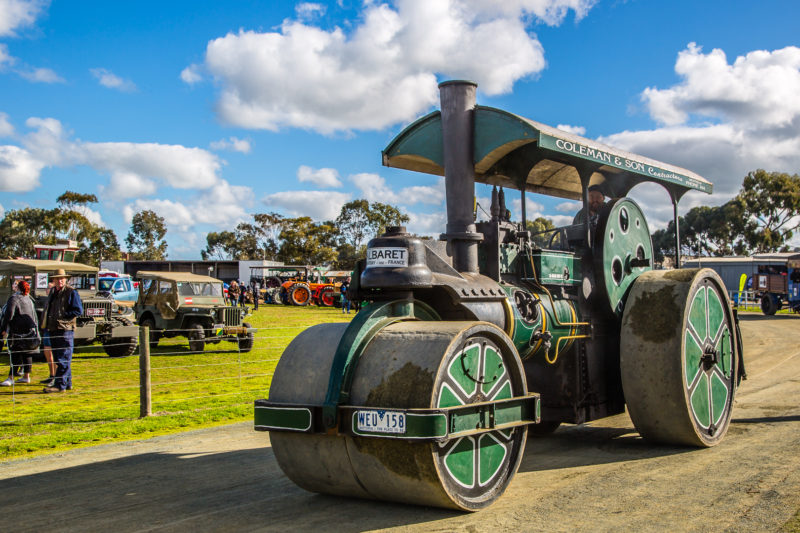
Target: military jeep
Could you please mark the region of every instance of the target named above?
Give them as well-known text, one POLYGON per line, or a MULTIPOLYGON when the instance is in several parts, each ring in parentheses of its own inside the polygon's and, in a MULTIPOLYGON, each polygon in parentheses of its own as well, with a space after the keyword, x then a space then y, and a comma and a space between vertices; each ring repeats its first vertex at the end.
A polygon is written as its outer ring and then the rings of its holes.
POLYGON ((139 280, 139 295, 134 308, 138 323, 149 328, 149 341, 151 348, 156 347, 160 339, 181 336, 188 338, 190 351, 203 352, 206 343, 217 343, 223 340, 237 342, 240 351, 247 352, 252 349, 256 329, 244 320, 248 313, 248 309, 225 305, 222 281, 211 277, 181 272, 139 271, 136 276, 139 280))
POLYGON ((75 345, 88 345, 95 341, 101 342, 106 353, 112 357, 120 357, 132 355, 136 351, 138 336, 138 327, 134 325, 130 317, 106 294, 97 294, 97 268, 79 263, 49 260, 22 259, 20 260, 0 260, 0 304, 4 304, 13 293, 15 280, 24 280, 30 282, 30 294, 34 300, 40 323, 49 288, 51 284, 50 276, 61 268, 71 276, 68 281, 69 285, 79 292, 83 306, 83 314, 78 318, 74 334, 75 345))

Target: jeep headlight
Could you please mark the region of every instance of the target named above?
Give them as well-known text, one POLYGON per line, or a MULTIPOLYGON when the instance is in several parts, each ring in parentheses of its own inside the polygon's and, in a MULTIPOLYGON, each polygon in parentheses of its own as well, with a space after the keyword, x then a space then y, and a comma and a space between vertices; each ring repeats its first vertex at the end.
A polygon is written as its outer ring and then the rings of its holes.
POLYGON ((111 309, 112 311, 112 313, 118 313, 120 312, 119 305, 116 303, 112 303, 111 309))

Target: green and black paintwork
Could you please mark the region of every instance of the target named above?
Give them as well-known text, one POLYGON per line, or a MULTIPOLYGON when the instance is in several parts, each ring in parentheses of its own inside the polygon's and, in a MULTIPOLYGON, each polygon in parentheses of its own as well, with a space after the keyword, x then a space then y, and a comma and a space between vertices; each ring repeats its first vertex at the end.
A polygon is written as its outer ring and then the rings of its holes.
POLYGON ((256 429, 273 431, 272 440, 280 466, 293 481, 309 490, 471 510, 481 509, 499 497, 517 470, 529 424, 552 431, 561 423, 581 423, 624 412, 627 404, 637 428, 651 440, 698 446, 716 445, 727 431, 735 390, 742 373, 739 330, 720 279, 710 270, 653 272, 650 232, 642 209, 625 194, 638 183, 655 182, 665 186, 677 215, 677 202, 687 190, 711 191, 711 184, 689 171, 637 156, 495 109, 475 105, 475 84, 449 81, 440 86, 442 108, 407 127, 383 152, 384 165, 446 176, 447 226, 439 241, 422 240, 395 226, 368 243, 367 258, 359 262, 350 289, 353 298, 370 302, 338 336, 316 334, 316 338, 339 338, 335 348, 315 347, 305 332, 288 347, 275 372, 269 400, 256 401, 256 429), (525 228, 526 191, 582 200, 587 214, 589 185, 598 185, 611 200, 602 207, 595 226, 587 215, 579 223, 534 237, 525 228), (357 429, 353 419, 364 407, 405 414, 408 424, 402 433, 372 433, 357 429), (489 221, 474 222, 474 182, 493 184, 489 221), (503 187, 521 190, 522 222, 510 221, 503 187), (666 376, 662 388, 648 386, 666 376), (314 367, 311 378, 302 374, 314 367))

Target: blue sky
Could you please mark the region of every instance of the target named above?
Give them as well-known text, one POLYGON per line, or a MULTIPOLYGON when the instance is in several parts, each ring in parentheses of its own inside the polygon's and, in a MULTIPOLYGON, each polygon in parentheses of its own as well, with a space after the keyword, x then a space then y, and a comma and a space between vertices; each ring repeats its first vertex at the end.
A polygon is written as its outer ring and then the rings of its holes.
MULTIPOLYGON (((198 258, 207 232, 229 229, 258 211, 333 219, 343 202, 357 198, 394 203, 411 215, 410 230, 433 235, 444 229, 443 184, 437 177, 383 168, 379 153, 405 125, 437 107, 436 83, 448 79, 471 79, 479 83, 478 101, 697 172, 715 184, 715 195, 688 195, 682 202, 683 212, 694 205, 722 203, 736 193, 746 172, 758 168, 795 173, 800 165, 800 3, 795 1, 511 0, 399 0, 391 2, 344 0, 325 2, 248 1, 134 2, 0 0, 0 212, 27 206, 52 207, 56 197, 67 189, 99 195, 89 217, 115 230, 123 247, 133 212, 150 208, 168 220, 169 258, 198 258)), ((654 228, 664 224, 672 213, 664 192, 646 187, 634 191, 654 228)), ((531 195, 527 212, 565 223, 577 208, 572 202, 531 195)), ((479 202, 489 194, 479 187, 479 202)))

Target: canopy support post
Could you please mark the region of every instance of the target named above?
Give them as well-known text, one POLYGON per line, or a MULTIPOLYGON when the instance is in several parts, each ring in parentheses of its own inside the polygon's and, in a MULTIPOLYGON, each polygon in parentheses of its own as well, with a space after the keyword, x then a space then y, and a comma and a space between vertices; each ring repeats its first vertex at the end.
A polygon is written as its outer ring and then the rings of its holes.
POLYGON ((687 191, 678 189, 673 187, 667 187, 668 192, 673 206, 673 219, 675 230, 675 268, 680 268, 681 263, 680 242, 679 213, 678 215, 678 203, 680 199, 687 191))
POLYGON ((675 268, 680 268, 681 261, 680 250, 680 232, 679 227, 678 204, 678 200, 672 196, 673 210, 673 215, 675 230, 675 268))

